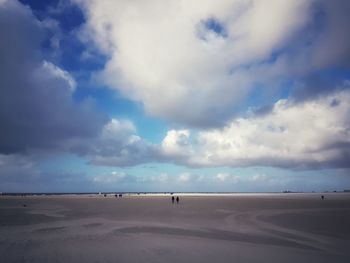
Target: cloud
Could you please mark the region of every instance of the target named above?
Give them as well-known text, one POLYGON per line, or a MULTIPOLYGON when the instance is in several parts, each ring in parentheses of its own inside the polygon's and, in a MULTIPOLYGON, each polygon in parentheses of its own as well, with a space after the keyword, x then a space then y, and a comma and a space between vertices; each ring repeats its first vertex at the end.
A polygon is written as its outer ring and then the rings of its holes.
POLYGON ((90 163, 95 165, 114 166, 125 167, 153 161, 158 159, 159 151, 156 146, 149 143, 136 135, 136 129, 132 122, 125 120, 120 120, 113 118, 103 127, 99 135, 95 138, 84 141, 80 140, 70 148, 72 151, 88 158, 90 163))
POLYGON ((161 144, 162 154, 166 157, 180 159, 184 157, 193 153, 193 149, 191 149, 190 135, 190 131, 188 130, 169 130, 166 135, 161 144))
POLYGON ((123 172, 118 172, 114 171, 109 174, 104 174, 96 176, 93 178, 93 182, 96 183, 108 184, 115 183, 123 183, 127 182, 130 177, 125 173, 123 172))
POLYGON ((188 173, 183 173, 179 175, 178 180, 179 182, 186 183, 190 181, 191 179, 192 176, 193 178, 192 174, 188 173))
POLYGON ((315 173, 307 171, 289 172, 271 169, 259 172, 260 169, 246 170, 238 170, 230 172, 216 172, 208 170, 193 170, 193 169, 170 175, 166 173, 158 172, 150 174, 133 174, 122 171, 115 170, 110 172, 98 173, 89 176, 83 173, 68 171, 43 171, 38 163, 28 156, 15 154, 9 155, 0 155, 0 192, 75 192, 124 191, 133 191, 137 192, 142 191, 167 191, 171 192, 182 191, 226 191, 230 192, 235 191, 278 191, 286 190, 299 191, 324 191, 343 190, 349 183, 348 169, 337 169, 319 173, 315 173))
POLYGON ((44 149, 48 150, 59 149, 64 149, 68 141, 83 138, 90 138, 96 136, 107 120, 104 115, 95 112, 92 101, 86 100, 77 104, 73 99, 73 95, 76 85, 74 78, 66 71, 45 59, 45 55, 41 50, 46 34, 46 24, 37 20, 33 15, 29 7, 24 6, 16 1, 2 1, 0 5, 0 55, 1 59, 0 74, 0 153, 10 154, 27 152, 33 149, 44 149))
MULTIPOLYGON (((295 102, 291 100, 279 100, 268 113, 257 115, 253 114, 244 118, 238 118, 232 121, 224 128, 198 132, 192 135, 189 130, 172 130, 168 132, 161 146, 163 154, 179 164, 197 167, 224 166, 238 167, 245 166, 265 166, 280 167, 292 169, 310 169, 340 167, 349 167, 350 161, 350 90, 343 90, 312 100, 301 102, 295 102)), ((220 179, 225 179, 223 174, 220 179)))
POLYGON ((11 182, 11 183, 19 181, 24 182, 22 181, 27 181, 34 178, 39 176, 40 172, 37 168, 36 162, 24 155, 8 154, 9 155, 0 154, 0 164, 1 178, 0 183, 7 182, 11 182))
POLYGON ((91 191, 96 191, 92 182, 84 173, 68 171, 63 168, 61 171, 44 171, 41 165, 33 155, 21 154, 0 154, 0 192, 68 192, 91 191))
MULTIPOLYGON (((164 139, 159 145, 149 143, 137 135, 136 127, 128 120, 109 119, 96 112, 91 101, 75 102, 73 97, 77 84, 71 74, 48 60, 41 48, 47 34, 48 21, 41 22, 34 17, 30 9, 15 1, 0 1, 0 53, 2 60, 0 68, 0 154, 20 155, 35 150, 54 150, 71 151, 87 158, 91 164, 106 166, 131 166, 149 162, 171 162, 192 167, 261 165, 303 169, 327 167, 349 167, 349 86, 346 80, 340 89, 331 78, 324 89, 315 80, 300 86, 301 94, 287 100, 280 100, 270 107, 261 108, 247 117, 231 117, 244 99, 260 82, 265 87, 284 78, 299 76, 303 80, 310 80, 313 72, 333 66, 343 68, 348 66, 350 36, 345 27, 341 27, 347 20, 346 8, 348 4, 344 1, 331 2, 298 0, 285 2, 269 1, 268 9, 265 1, 213 1, 169 2, 154 0, 146 4, 141 1, 121 1, 113 2, 92 1, 77 1, 84 9, 87 19, 83 34, 92 38, 98 46, 109 58, 104 70, 99 75, 102 81, 121 91, 125 96, 144 103, 146 112, 192 126, 220 126, 220 128, 194 131, 189 129, 169 130, 164 139)), ((221 174, 217 180, 222 181, 234 178, 221 174)))
MULTIPOLYGON (((130 121, 113 119, 105 125, 98 137, 83 144, 79 141, 76 148, 72 148, 71 150, 87 157, 92 164, 99 165, 125 167, 151 162, 175 163, 181 165, 198 168, 205 167, 220 167, 224 166, 235 167, 262 166, 278 167, 292 169, 349 168, 350 160, 350 89, 345 88, 312 99, 302 101, 290 99, 281 99, 266 110, 248 111, 245 117, 235 118, 222 128, 195 131, 186 129, 169 130, 160 144, 151 144, 137 135, 137 130, 130 121)), ((226 174, 218 174, 217 179, 222 182, 228 180, 235 181, 235 178, 226 174)), ((180 182, 193 181, 193 175, 184 174, 179 177, 180 182)))
POLYGON ((120 91, 126 97, 143 103, 146 113, 190 126, 205 127, 223 125, 243 107, 246 106, 246 99, 259 93, 267 93, 271 90, 283 88, 283 80, 303 81, 304 77, 319 71, 330 68, 349 68, 349 59, 350 35, 347 29, 349 4, 347 0, 331 1, 311 1, 307 0, 285 1, 274 0, 264 1, 237 1, 233 0, 215 1, 211 0, 185 1, 165 1, 161 0, 143 1, 108 1, 94 0, 88 1, 76 0, 84 10, 87 21, 82 34, 86 38, 91 38, 101 51, 109 57, 104 69, 97 76, 105 84, 120 91))
POLYGON ((216 173, 215 179, 216 179, 220 182, 225 182, 231 179, 235 180, 236 178, 230 174, 226 173, 218 173, 217 175, 216 173))

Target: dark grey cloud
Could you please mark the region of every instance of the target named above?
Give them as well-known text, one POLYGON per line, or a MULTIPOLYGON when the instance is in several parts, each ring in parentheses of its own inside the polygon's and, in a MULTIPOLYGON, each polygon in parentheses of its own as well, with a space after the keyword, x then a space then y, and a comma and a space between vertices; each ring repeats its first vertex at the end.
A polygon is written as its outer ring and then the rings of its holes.
POLYGON ((346 0, 329 1, 324 0, 322 1, 316 1, 313 5, 313 18, 306 27, 297 34, 291 41, 287 52, 282 52, 277 61, 276 65, 288 71, 288 74, 280 74, 286 76, 290 75, 296 82, 290 96, 297 101, 309 100, 319 96, 323 96, 336 91, 347 88, 350 85, 343 85, 344 80, 350 75, 350 32, 347 27, 350 22, 349 12, 350 10, 350 2, 346 0))
POLYGON ((0 192, 79 192, 98 191, 98 190, 91 178, 82 172, 64 171, 42 171, 37 163, 36 163, 27 156, 19 155, 0 155, 0 161, 6 161, 6 163, 0 164, 0 192))
POLYGON ((87 156, 90 160, 91 164, 107 166, 125 167, 138 165, 139 164, 147 163, 161 160, 159 150, 157 146, 153 146, 144 141, 140 141, 118 147, 118 145, 113 145, 114 151, 110 153, 107 148, 101 147, 101 145, 92 148, 93 152, 88 152, 87 156), (97 150, 99 150, 98 154, 94 154, 92 153, 97 150))
POLYGON ((326 96, 335 92, 343 90, 349 89, 350 87, 346 80, 343 80, 338 78, 334 79, 332 76, 328 75, 316 74, 318 75, 313 75, 303 78, 300 82, 296 83, 293 90, 291 94, 291 98, 296 102, 302 102, 308 100, 312 100, 319 97, 326 96))
POLYGON ((109 123, 104 126, 98 137, 84 141, 80 140, 71 145, 71 151, 88 158, 89 163, 96 165, 111 166, 126 167, 154 161, 160 161, 161 155, 158 145, 154 145, 136 135, 136 130, 133 124, 129 121, 123 120, 111 119, 109 123))
POLYGON ((22 153, 32 149, 48 149, 63 148, 68 141, 83 138, 96 137, 107 120, 104 116, 94 111, 93 102, 88 100, 82 102, 78 104, 72 98, 75 86, 74 80, 68 73, 51 63, 45 60, 41 47, 45 38, 45 25, 37 20, 33 15, 30 9, 14 1, 5 1, 0 7, 0 55, 1 59, 0 68, 0 153, 22 153))

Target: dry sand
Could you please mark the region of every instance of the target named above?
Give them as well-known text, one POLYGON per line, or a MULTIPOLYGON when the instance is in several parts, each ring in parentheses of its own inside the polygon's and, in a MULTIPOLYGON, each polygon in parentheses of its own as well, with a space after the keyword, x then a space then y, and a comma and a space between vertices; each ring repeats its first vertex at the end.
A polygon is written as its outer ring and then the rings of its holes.
POLYGON ((322 201, 319 194, 269 194, 218 196, 180 196, 180 204, 172 204, 169 196, 126 196, 122 198, 95 196, 80 196, 0 197, 0 262, 175 262, 348 262, 350 255, 350 194, 325 194, 326 199, 322 201))

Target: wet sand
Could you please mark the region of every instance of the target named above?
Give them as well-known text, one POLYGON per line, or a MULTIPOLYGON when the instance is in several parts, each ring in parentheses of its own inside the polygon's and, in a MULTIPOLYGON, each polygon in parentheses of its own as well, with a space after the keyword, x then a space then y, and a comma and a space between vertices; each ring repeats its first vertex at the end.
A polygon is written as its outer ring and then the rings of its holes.
POLYGON ((0 196, 0 248, 1 262, 226 262, 347 262, 350 257, 350 194, 340 193, 325 194, 326 199, 322 201, 319 194, 269 194, 218 196, 180 196, 180 204, 172 204, 169 196, 125 196, 121 198, 97 196, 40 196, 12 197, 0 196))

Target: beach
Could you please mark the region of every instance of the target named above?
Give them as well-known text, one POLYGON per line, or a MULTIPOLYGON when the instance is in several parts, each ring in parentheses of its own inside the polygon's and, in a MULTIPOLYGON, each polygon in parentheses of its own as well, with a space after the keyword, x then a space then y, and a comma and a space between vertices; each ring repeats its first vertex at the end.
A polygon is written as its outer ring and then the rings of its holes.
POLYGON ((239 194, 221 195, 179 194, 180 202, 172 204, 170 195, 125 195, 121 197, 97 195, 23 196, 0 196, 0 248, 1 262, 227 262, 347 262, 350 257, 350 193, 283 193, 279 194, 239 194), (321 195, 325 195, 325 200, 321 200, 321 195))

